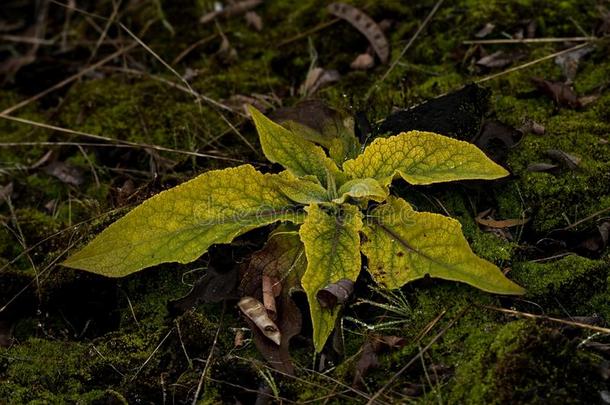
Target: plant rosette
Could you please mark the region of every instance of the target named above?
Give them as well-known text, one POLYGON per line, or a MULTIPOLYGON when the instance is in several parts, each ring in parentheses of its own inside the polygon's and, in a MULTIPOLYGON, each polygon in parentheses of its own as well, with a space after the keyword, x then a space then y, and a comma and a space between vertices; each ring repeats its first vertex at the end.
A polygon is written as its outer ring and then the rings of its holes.
POLYGON ((523 294, 524 289, 511 281, 493 264, 475 255, 463 235, 459 221, 439 214, 417 211, 406 201, 390 194, 391 182, 399 177, 414 185, 473 179, 498 179, 510 173, 492 161, 474 145, 430 132, 411 131, 385 138, 377 138, 363 150, 352 131, 341 123, 328 124, 321 134, 295 122, 276 124, 254 108, 249 106, 265 156, 272 162, 282 165, 286 170, 278 174, 263 174, 250 165, 206 172, 182 184, 150 198, 104 230, 88 244, 65 261, 62 265, 111 277, 122 277, 152 266, 168 262, 189 263, 201 256, 212 244, 229 243, 236 237, 256 228, 278 222, 292 222, 298 226, 298 233, 307 262, 301 277, 293 281, 307 293, 313 328, 313 340, 316 351, 321 351, 334 327, 342 305, 330 307, 317 299, 318 292, 327 286, 345 279, 355 281, 362 269, 361 252, 368 259, 367 270, 378 284, 385 288, 394 289, 426 275, 465 283, 491 293, 514 295, 523 294))

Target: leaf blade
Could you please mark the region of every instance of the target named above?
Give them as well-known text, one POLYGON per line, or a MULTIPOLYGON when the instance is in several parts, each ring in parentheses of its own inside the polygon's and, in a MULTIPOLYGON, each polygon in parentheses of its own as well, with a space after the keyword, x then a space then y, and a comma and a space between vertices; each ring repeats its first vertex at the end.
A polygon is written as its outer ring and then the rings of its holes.
POLYGON ((360 246, 359 232, 362 227, 362 215, 356 207, 351 205, 341 205, 341 212, 335 215, 328 214, 318 205, 312 204, 306 210, 308 215, 300 230, 300 237, 304 244, 307 261, 307 269, 301 281, 303 287, 307 295, 312 317, 314 345, 317 352, 321 351, 328 337, 332 331, 339 311, 338 306, 331 310, 323 309, 317 300, 316 293, 330 283, 334 283, 344 278, 355 281, 361 269, 360 246))
POLYGON ((449 181, 475 179, 496 179, 509 174, 506 170, 492 161, 481 151, 475 146, 469 143, 429 132, 415 131, 410 131, 386 138, 378 138, 360 155, 354 159, 346 161, 343 165, 344 171, 353 178, 374 178, 386 187, 398 175, 408 182, 415 185, 423 185, 449 181))
POLYGON ((274 185, 275 176, 261 174, 248 164, 237 167, 207 172, 174 188, 162 192, 147 200, 107 228, 86 246, 63 262, 64 266, 80 269, 112 277, 121 277, 154 265, 167 262, 187 263, 196 259, 213 244, 226 243, 251 229, 281 220, 296 221, 293 203, 279 192, 274 185))
POLYGON ((327 156, 322 148, 309 141, 278 124, 272 121, 252 106, 248 106, 248 110, 255 124, 263 151, 268 160, 282 165, 297 177, 312 175, 316 176, 323 184, 327 184, 327 177, 330 175, 338 176, 342 174, 336 164, 327 156))
POLYGON ((362 228, 367 240, 362 245, 362 252, 368 257, 370 273, 377 282, 389 288, 398 288, 409 282, 428 275, 449 280, 463 282, 485 291, 500 294, 519 295, 524 293, 523 288, 506 278, 496 266, 477 256, 473 253, 461 232, 461 226, 458 221, 441 215, 425 212, 416 212, 402 199, 391 197, 386 204, 378 207, 373 212, 373 218, 362 228))

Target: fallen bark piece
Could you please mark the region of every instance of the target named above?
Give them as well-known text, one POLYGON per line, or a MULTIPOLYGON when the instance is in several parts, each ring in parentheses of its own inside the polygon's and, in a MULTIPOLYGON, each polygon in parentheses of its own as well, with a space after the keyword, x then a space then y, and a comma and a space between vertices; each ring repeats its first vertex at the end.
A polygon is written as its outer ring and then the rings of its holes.
POLYGON ((366 37, 375 51, 382 63, 387 63, 389 59, 389 44, 382 30, 373 19, 355 7, 342 3, 337 2, 329 5, 327 9, 331 14, 348 22, 366 37))
POLYGON ((281 341, 281 335, 279 329, 269 316, 263 304, 259 301, 252 297, 246 296, 241 299, 238 304, 240 309, 255 325, 265 336, 279 346, 281 341))

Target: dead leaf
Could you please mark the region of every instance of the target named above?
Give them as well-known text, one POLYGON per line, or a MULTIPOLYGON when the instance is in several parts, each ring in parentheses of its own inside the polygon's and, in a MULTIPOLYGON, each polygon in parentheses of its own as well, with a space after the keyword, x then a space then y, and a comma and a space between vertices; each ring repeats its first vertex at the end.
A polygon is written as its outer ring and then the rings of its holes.
POLYGON ((549 149, 544 152, 548 156, 562 164, 566 167, 572 170, 576 169, 580 165, 581 159, 576 156, 557 149, 549 149))
POLYGON ((558 166, 554 164, 546 163, 540 162, 542 163, 533 163, 529 165, 528 166, 526 170, 530 171, 531 172, 546 172, 551 171, 558 168, 558 166))
POLYGON ((482 125, 479 134, 471 141, 481 149, 491 158, 497 162, 501 162, 505 160, 510 149, 514 147, 523 137, 523 133, 519 130, 511 126, 495 120, 485 120, 482 125))
POLYGON ((244 15, 247 25, 260 32, 263 28, 263 22, 261 17, 254 11, 249 11, 244 15))
POLYGON ((367 70, 373 67, 374 65, 374 58, 368 53, 364 53, 359 55, 351 62, 350 67, 355 70, 367 70))
POLYGON ((477 65, 482 66, 488 68, 500 68, 508 66, 512 61, 513 59, 511 58, 502 51, 498 51, 483 57, 476 62, 477 65))
POLYGON ((304 83, 301 86, 299 91, 301 95, 305 96, 309 96, 317 92, 318 90, 326 85, 339 81, 341 75, 335 70, 326 70, 317 66, 316 68, 311 69, 308 73, 304 83))
POLYGON ((475 34, 475 37, 480 39, 485 37, 489 35, 494 29, 495 28, 495 24, 489 22, 481 29, 475 34))
POLYGON ((386 350, 393 350, 401 348, 405 346, 406 340, 403 338, 395 336, 371 335, 363 346, 361 355, 356 365, 352 386, 356 386, 362 383, 364 383, 363 378, 368 371, 379 366, 378 356, 377 355, 386 350))
POLYGON ((213 11, 202 16, 199 21, 202 24, 206 24, 212 21, 217 18, 230 18, 234 16, 240 15, 254 8, 263 3, 263 0, 242 0, 244 1, 235 2, 226 6, 213 11))
POLYGON ((547 80, 536 78, 532 78, 533 82, 539 90, 549 97, 558 105, 571 108, 578 108, 582 106, 574 90, 568 85, 562 82, 549 81, 547 80))
POLYGON ((335 283, 331 283, 316 293, 316 298, 320 304, 321 307, 332 310, 336 305, 341 305, 345 303, 354 291, 354 281, 347 279, 341 279, 335 283))
POLYGON ((236 289, 237 279, 238 274, 237 269, 232 268, 228 271, 220 273, 210 266, 205 272, 203 276, 198 279, 189 293, 182 297, 176 300, 170 301, 169 305, 172 310, 179 312, 185 312, 201 303, 215 303, 230 299, 237 299, 236 289))
POLYGON ((555 62, 561 69, 565 78, 566 78, 566 83, 568 84, 572 83, 576 75, 578 68, 580 62, 582 58, 594 50, 592 46, 588 46, 583 48, 582 48, 566 53, 560 55, 555 58, 555 62))
POLYGON ((235 331, 234 344, 234 348, 238 348, 242 347, 245 343, 245 337, 244 330, 242 329, 238 329, 235 331))
POLYGON ((388 63, 389 58, 389 44, 382 30, 373 19, 355 7, 342 3, 332 3, 327 8, 329 13, 348 22, 366 37, 378 56, 382 64, 388 63))
POLYGON ((496 220, 488 217, 492 212, 489 210, 485 210, 477 215, 475 218, 476 222, 481 225, 492 228, 507 228, 524 225, 528 222, 531 218, 517 219, 496 220))
POLYGON ((245 296, 240 299, 238 306, 244 315, 246 315, 265 336, 279 346, 281 341, 281 334, 279 329, 277 326, 269 316, 265 307, 261 302, 254 298, 249 296, 245 296))
POLYGON ((530 119, 526 119, 521 129, 522 133, 532 133, 536 135, 544 135, 545 133, 545 129, 544 125, 538 123, 530 119))
POLYGON ((276 315, 277 315, 275 298, 281 293, 281 284, 279 279, 263 274, 262 277, 262 289, 263 303, 266 310, 272 320, 277 320, 276 315))
POLYGON ((64 183, 67 184, 78 187, 84 183, 84 178, 83 174, 81 170, 67 163, 59 161, 54 161, 47 165, 43 169, 46 173, 55 177, 64 183))

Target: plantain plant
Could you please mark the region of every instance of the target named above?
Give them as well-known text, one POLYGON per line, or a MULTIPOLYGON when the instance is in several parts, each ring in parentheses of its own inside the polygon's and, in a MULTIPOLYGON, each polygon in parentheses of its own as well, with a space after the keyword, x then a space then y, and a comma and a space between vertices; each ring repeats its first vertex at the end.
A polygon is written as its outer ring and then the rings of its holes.
POLYGON ((334 327, 341 306, 329 309, 315 298, 319 290, 342 279, 355 280, 362 269, 361 252, 368 259, 367 270, 376 282, 385 288, 394 289, 427 275, 466 283, 488 292, 502 294, 522 294, 524 290, 504 276, 495 265, 474 255, 462 234, 459 222, 443 215, 416 211, 404 200, 390 194, 392 180, 400 176, 412 186, 467 179, 496 179, 509 175, 506 170, 489 159, 474 145, 430 132, 411 131, 385 138, 378 138, 363 150, 357 139, 347 127, 339 125, 328 131, 318 132, 295 122, 278 125, 253 108, 249 107, 265 156, 272 162, 281 164, 286 170, 278 174, 263 174, 250 165, 210 171, 147 200, 103 231, 87 245, 67 259, 62 265, 111 277, 121 277, 161 263, 170 262, 188 263, 198 258, 213 244, 226 243, 252 229, 278 222, 296 223, 307 263, 299 283, 307 294, 312 319, 314 344, 317 351, 321 350, 334 327))

